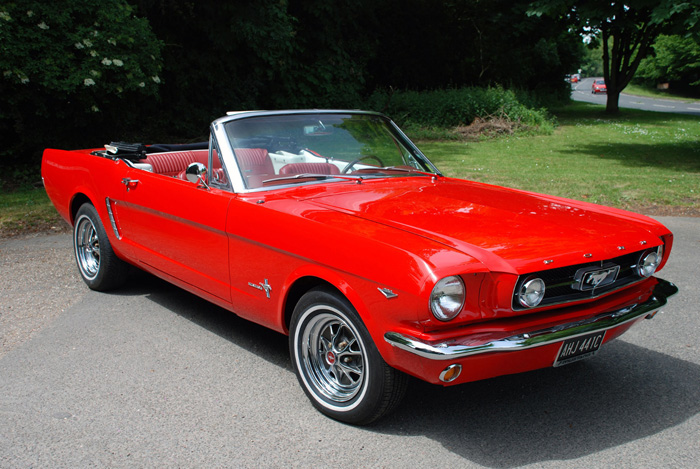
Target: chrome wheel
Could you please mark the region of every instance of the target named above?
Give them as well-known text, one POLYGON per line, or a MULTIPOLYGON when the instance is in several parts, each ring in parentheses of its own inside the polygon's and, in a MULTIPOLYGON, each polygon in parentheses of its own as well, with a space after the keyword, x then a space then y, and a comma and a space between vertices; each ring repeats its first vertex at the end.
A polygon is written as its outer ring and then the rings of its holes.
POLYGON ((296 304, 290 322, 290 353, 294 369, 301 386, 313 405, 325 415, 347 423, 363 425, 371 423, 391 411, 400 401, 406 389, 407 376, 387 365, 374 343, 364 323, 351 303, 337 291, 322 287, 316 287, 304 294, 296 304))
POLYGON ((76 255, 79 267, 84 276, 88 279, 94 279, 99 272, 100 264, 100 244, 97 231, 93 223, 88 216, 83 215, 78 221, 75 230, 75 245, 76 255))
MULTIPOLYGON (((301 356, 305 374, 312 383, 314 388, 327 399, 336 403, 344 403, 354 398, 361 389, 365 375, 365 357, 364 348, 358 338, 358 334, 350 324, 334 311, 322 313, 314 316, 306 323, 301 336, 301 356)), ((328 309, 321 306, 308 310, 307 314, 314 313, 319 308, 328 309)))
POLYGON ((113 250, 96 210, 91 204, 85 203, 78 210, 75 216, 73 239, 75 257, 80 274, 83 280, 91 289, 99 291, 106 291, 117 287, 123 284, 127 277, 128 265, 116 256, 113 250))

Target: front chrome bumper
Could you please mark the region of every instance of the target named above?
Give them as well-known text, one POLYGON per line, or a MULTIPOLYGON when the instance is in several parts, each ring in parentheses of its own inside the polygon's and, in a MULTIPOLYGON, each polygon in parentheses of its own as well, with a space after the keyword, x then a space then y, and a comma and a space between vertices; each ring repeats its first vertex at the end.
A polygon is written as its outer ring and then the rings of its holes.
POLYGON ((667 304, 667 299, 678 292, 678 288, 670 282, 657 278, 659 283, 655 286, 651 297, 642 303, 632 305, 613 311, 604 313, 585 320, 562 324, 552 327, 506 337, 499 337, 497 332, 485 342, 477 345, 460 344, 460 338, 446 342, 429 343, 420 339, 394 332, 387 332, 384 337, 389 344, 417 355, 424 358, 435 360, 453 360, 485 353, 519 351, 551 344, 582 335, 614 328, 644 316, 651 318, 661 308, 667 304))

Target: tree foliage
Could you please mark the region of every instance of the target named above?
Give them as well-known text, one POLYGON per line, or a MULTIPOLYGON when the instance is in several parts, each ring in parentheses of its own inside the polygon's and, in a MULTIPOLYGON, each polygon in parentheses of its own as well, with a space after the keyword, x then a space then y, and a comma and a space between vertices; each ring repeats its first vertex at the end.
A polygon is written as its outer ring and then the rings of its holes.
POLYGON ((689 0, 682 2, 675 0, 636 0, 628 3, 605 0, 540 0, 533 3, 529 11, 530 15, 535 16, 547 15, 556 19, 566 18, 576 28, 592 40, 592 45, 602 42, 604 76, 607 88, 607 112, 614 113, 619 111, 619 95, 632 79, 641 61, 651 53, 651 46, 660 34, 681 29, 693 29, 699 25, 700 13, 700 0, 689 0))
POLYGON ((637 75, 640 80, 652 85, 664 82, 671 82, 675 88, 700 94, 700 44, 696 38, 692 36, 685 37, 678 35, 660 35, 653 45, 654 54, 641 62, 637 75))
POLYGON ((577 67, 582 44, 565 17, 555 19, 526 15, 531 0, 322 0, 238 0, 232 3, 215 0, 71 0, 21 0, 0 5, 0 74, 0 90, 7 101, 0 111, 0 138, 15 145, 4 144, 1 163, 33 156, 35 162, 44 146, 73 147, 99 146, 112 139, 152 140, 159 139, 185 140, 206 137, 209 122, 230 110, 317 107, 363 107, 380 101, 368 99, 374 94, 391 99, 392 90, 429 90, 470 86, 527 89, 568 98, 569 91, 562 78, 577 67))
POLYGON ((66 136, 75 134, 87 128, 94 129, 104 122, 102 110, 121 105, 131 106, 142 96, 156 96, 161 80, 160 43, 151 31, 148 21, 134 16, 132 7, 123 0, 101 0, 98 4, 79 0, 59 0, 52 2, 25 0, 17 3, 6 3, 0 7, 0 42, 2 49, 0 56, 0 91, 4 103, 0 112, 0 136, 14 142, 3 146, 2 151, 21 156, 30 148, 40 151, 36 144, 49 143, 49 137, 66 144, 66 136))

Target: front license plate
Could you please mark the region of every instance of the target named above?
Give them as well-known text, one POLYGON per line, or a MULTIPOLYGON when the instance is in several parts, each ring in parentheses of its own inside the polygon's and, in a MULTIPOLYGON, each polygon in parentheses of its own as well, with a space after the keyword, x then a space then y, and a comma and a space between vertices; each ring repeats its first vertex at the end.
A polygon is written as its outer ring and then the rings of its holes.
POLYGON ((603 342, 605 331, 598 332, 570 339, 563 342, 557 357, 554 363, 554 367, 565 365, 576 361, 590 357, 596 354, 603 342))

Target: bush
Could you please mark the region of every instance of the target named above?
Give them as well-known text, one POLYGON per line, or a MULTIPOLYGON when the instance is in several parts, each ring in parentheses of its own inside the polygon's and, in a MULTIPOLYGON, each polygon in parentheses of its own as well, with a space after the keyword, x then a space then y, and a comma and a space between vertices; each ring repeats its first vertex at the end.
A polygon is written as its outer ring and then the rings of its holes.
POLYGON ((505 122, 511 123, 514 130, 550 133, 554 126, 554 121, 544 108, 535 108, 536 104, 541 101, 536 95, 504 89, 500 87, 479 88, 471 87, 467 88, 427 91, 423 92, 405 91, 376 92, 369 98, 368 105, 371 109, 378 110, 391 116, 399 125, 412 130, 411 134, 447 136, 443 130, 468 126, 476 121, 498 120, 500 125, 505 122), (529 101, 529 105, 525 105, 522 101, 529 101))

